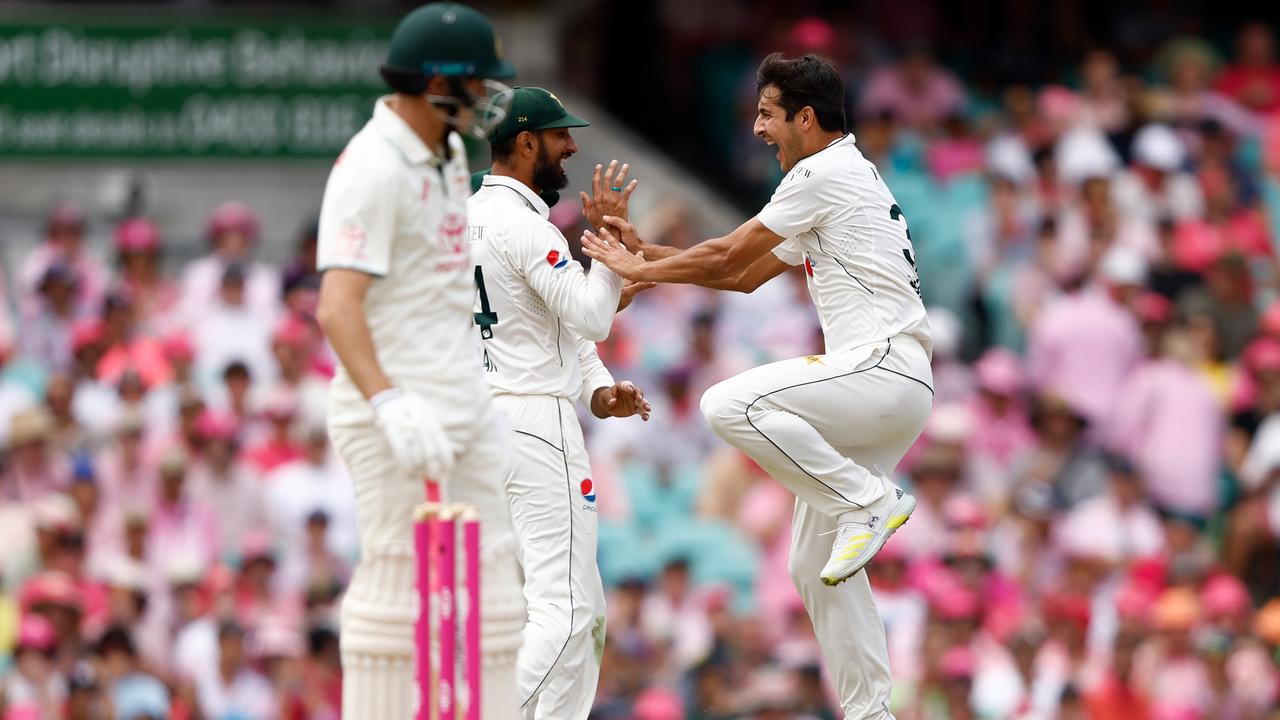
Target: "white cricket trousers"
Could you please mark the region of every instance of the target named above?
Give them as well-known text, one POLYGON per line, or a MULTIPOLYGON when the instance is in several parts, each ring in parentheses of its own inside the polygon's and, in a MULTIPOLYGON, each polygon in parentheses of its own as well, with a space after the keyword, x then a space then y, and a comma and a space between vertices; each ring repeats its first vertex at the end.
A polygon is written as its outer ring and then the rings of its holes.
MULTIPOLYGON (((343 717, 367 720, 409 720, 415 716, 419 697, 415 668, 415 622, 420 610, 416 585, 412 523, 414 509, 425 500, 424 478, 406 476, 395 465, 390 447, 373 423, 372 407, 349 382, 334 382, 329 401, 329 432, 354 481, 361 555, 341 607, 340 642, 344 674, 343 717)), ((396 380, 402 390, 421 393, 439 413, 447 434, 457 450, 456 468, 441 483, 445 501, 475 506, 481 525, 481 570, 482 717, 486 720, 515 720, 519 717, 515 683, 515 663, 524 619, 512 527, 503 489, 510 453, 510 432, 492 405, 487 386, 479 375, 473 380, 455 380, 450 383, 396 380)), ((460 666, 458 680, 464 693, 460 666)))
POLYGON ((524 575, 524 596, 528 614, 517 666, 518 685, 523 716, 527 720, 585 720, 589 715, 596 692, 605 635, 605 598, 596 559, 598 524, 596 496, 580 424, 571 400, 552 396, 498 394, 494 400, 506 416, 514 432, 513 462, 506 484, 524 575))
POLYGON ((836 528, 838 515, 875 502, 887 490, 888 476, 922 431, 933 404, 932 378, 929 355, 916 339, 901 334, 888 341, 862 346, 851 351, 790 359, 755 368, 713 386, 702 396, 701 409, 718 436, 748 455, 796 496, 789 571, 809 614, 847 720, 881 720, 892 717, 889 708, 891 684, 885 631, 864 572, 833 588, 821 583, 820 572, 830 555, 834 535, 822 535, 836 528))

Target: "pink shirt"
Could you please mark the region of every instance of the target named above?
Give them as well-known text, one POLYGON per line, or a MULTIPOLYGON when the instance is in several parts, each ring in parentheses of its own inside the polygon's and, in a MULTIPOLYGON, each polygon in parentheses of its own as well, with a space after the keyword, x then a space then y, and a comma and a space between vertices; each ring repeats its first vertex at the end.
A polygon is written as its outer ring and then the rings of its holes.
POLYGON ((1171 359, 1160 359, 1145 363, 1132 374, 1116 396, 1111 433, 1112 445, 1129 455, 1141 470, 1149 493, 1158 504, 1199 515, 1210 514, 1218 504, 1218 471, 1224 430, 1221 412, 1212 389, 1200 373, 1171 359))
POLYGON ((959 111, 964 107, 965 96, 963 87, 951 73, 941 68, 933 69, 922 87, 917 89, 909 87, 903 72, 896 66, 886 66, 873 71, 866 82, 859 105, 859 113, 864 116, 874 115, 884 111, 890 111, 910 125, 917 126, 931 124, 959 111))
POLYGON ((1143 355, 1142 335, 1136 320, 1101 288, 1093 287, 1057 299, 1047 306, 1030 332, 1028 358, 1028 374, 1036 390, 1058 393, 1074 408, 1096 425, 1110 418, 1115 399, 1124 388, 1126 379, 1143 355))
POLYGON ((195 559, 208 569, 218 560, 219 542, 219 525, 217 517, 210 508, 198 502, 185 501, 174 504, 158 504, 151 514, 147 541, 149 565, 153 568, 163 570, 195 559))

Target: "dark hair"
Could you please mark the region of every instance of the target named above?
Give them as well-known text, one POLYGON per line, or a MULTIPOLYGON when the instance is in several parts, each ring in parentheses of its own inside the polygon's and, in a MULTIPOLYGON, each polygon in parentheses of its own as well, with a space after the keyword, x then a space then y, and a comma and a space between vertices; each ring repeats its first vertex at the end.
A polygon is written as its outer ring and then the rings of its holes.
POLYGON ((391 67, 384 65, 378 69, 381 76, 388 87, 397 93, 409 95, 420 95, 424 93, 430 78, 419 71, 391 67))
POLYGON ((785 58, 782 53, 776 52, 767 56, 760 65, 757 74, 757 94, 770 84, 779 90, 778 104, 786 110, 786 119, 791 120, 797 112, 807 106, 812 108, 820 127, 827 131, 846 131, 843 82, 838 70, 830 60, 813 54, 808 54, 798 58, 785 58))
POLYGON ((511 158, 515 151, 516 138, 520 135, 517 132, 516 134, 500 140, 495 140, 490 143, 491 157, 491 161, 495 163, 501 162, 505 163, 511 158))

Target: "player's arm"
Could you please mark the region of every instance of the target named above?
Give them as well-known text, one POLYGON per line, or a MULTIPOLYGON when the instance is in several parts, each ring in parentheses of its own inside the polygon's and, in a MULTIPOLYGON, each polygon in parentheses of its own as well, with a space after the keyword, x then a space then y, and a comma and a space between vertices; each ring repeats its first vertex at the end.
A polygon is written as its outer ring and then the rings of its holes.
POLYGON ((367 399, 371 399, 379 393, 392 387, 377 358, 372 336, 363 310, 364 298, 375 277, 362 271, 340 268, 325 270, 322 278, 317 315, 317 320, 346 371, 356 386, 367 399))
POLYGON ((651 408, 640 389, 629 381, 616 382, 599 357, 595 344, 580 337, 577 343, 578 360, 583 382, 579 399, 598 418, 640 416, 647 422, 651 408))
POLYGON ((602 341, 607 338, 621 297, 623 281, 603 263, 594 265, 589 272, 584 272, 581 265, 571 257, 567 243, 557 230, 549 230, 512 238, 511 244, 512 262, 521 268, 528 284, 542 299, 550 309, 572 329, 588 341, 602 341))
POLYGON ((789 269, 793 266, 779 258, 774 253, 770 252, 759 258, 745 270, 731 278, 707 283, 699 283, 699 285, 713 289, 740 292, 750 294, 761 286, 789 269))
MULTIPOLYGON (((611 268, 620 276, 636 282, 660 282, 704 285, 729 282, 748 271, 750 267, 786 239, 767 228, 758 218, 752 218, 727 235, 702 242, 685 251, 672 253, 661 259, 648 261, 631 252, 609 229, 602 229, 599 235, 588 230, 583 234, 583 247, 586 254, 611 268)), ((651 246, 646 243, 642 246, 647 259, 651 246)), ((609 223, 616 228, 618 223, 609 223)))

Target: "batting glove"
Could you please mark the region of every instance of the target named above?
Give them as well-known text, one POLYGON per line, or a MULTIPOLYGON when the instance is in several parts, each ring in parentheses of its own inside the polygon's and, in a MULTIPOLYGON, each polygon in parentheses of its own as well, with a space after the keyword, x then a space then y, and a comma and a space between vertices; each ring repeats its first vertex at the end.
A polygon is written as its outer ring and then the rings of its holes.
POLYGON ((440 480, 453 468, 454 454, 445 431, 422 395, 391 388, 377 394, 371 401, 375 414, 377 426, 386 438, 398 466, 405 472, 413 476, 440 480))

